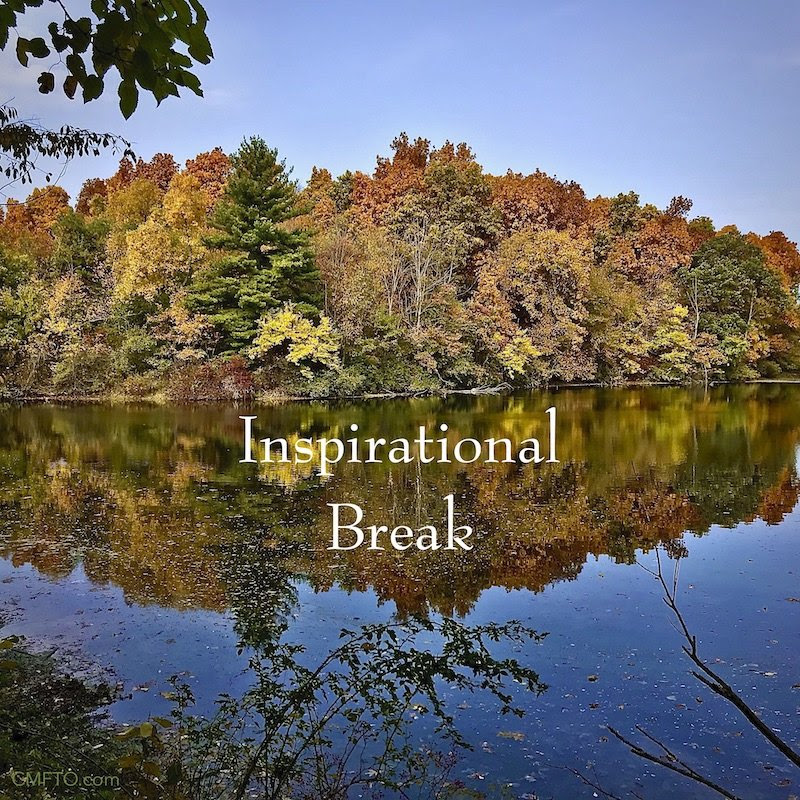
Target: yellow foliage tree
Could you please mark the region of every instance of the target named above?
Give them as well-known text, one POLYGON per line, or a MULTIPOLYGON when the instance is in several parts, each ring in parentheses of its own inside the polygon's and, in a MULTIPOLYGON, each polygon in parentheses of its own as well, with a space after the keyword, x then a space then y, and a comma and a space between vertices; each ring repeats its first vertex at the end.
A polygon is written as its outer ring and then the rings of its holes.
POLYGON ((206 251, 197 235, 182 231, 168 223, 165 212, 159 209, 137 228, 125 234, 125 242, 122 252, 113 264, 116 283, 115 291, 117 298, 122 299, 137 296, 152 301, 164 293, 170 298, 190 280, 194 271, 203 261, 206 251))
POLYGON ((339 337, 328 317, 323 315, 317 325, 297 311, 293 304, 287 303, 264 317, 259 322, 258 333, 250 350, 251 358, 260 359, 266 356, 283 357, 288 363, 298 367, 304 376, 311 377, 313 365, 336 369, 340 367, 339 352, 339 337))
POLYGON ((127 185, 109 194, 105 215, 115 228, 131 229, 142 223, 161 200, 162 195, 157 186, 147 179, 139 178, 127 185))
POLYGON ((202 188, 199 180, 192 175, 184 172, 175 174, 163 199, 163 211, 166 222, 170 225, 185 231, 202 227, 206 219, 206 210, 211 201, 207 192, 202 188))
MULTIPOLYGON (((172 300, 189 281, 193 273, 204 261, 207 251, 202 242, 208 198, 195 177, 185 174, 176 174, 163 198, 163 204, 150 213, 146 220, 133 229, 125 232, 113 264, 116 282, 116 296, 121 299, 136 295, 151 301, 164 294, 172 300)), ((120 190, 112 198, 126 192, 141 182, 135 181, 126 189, 120 190)), ((150 194, 148 189, 139 199, 150 194)))

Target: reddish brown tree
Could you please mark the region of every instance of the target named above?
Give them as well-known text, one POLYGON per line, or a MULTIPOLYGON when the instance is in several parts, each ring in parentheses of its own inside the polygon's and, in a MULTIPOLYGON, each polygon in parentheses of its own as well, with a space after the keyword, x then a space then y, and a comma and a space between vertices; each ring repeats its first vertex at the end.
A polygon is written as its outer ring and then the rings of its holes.
POLYGON ((587 202, 583 189, 574 181, 562 182, 538 170, 527 176, 509 171, 505 175, 491 178, 492 202, 500 212, 504 229, 509 233, 526 229, 543 230, 547 228, 561 230, 576 228, 587 221, 587 202))
POLYGON ((173 177, 178 171, 178 167, 173 156, 165 153, 156 153, 149 162, 144 162, 141 158, 137 161, 135 169, 135 178, 148 180, 158 187, 161 192, 166 192, 173 177))
POLYGON ((108 195, 108 181, 98 178, 92 178, 85 181, 80 190, 75 211, 86 216, 92 214, 99 201, 104 201, 108 195))
POLYGON ((211 206, 215 205, 222 193, 231 170, 231 163, 229 158, 220 147, 215 147, 213 150, 201 153, 194 158, 186 160, 185 171, 197 179, 201 187, 208 195, 211 206))

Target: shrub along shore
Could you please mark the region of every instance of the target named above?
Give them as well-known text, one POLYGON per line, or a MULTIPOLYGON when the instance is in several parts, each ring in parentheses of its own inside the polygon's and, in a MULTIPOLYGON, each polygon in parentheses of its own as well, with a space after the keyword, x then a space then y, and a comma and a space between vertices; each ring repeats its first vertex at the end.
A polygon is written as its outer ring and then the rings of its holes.
POLYGON ((636 192, 588 199, 580 185, 541 173, 488 175, 465 144, 438 146, 402 134, 371 174, 347 172, 337 178, 317 167, 301 189, 275 151, 255 136, 229 157, 218 148, 189 160, 182 169, 168 153, 145 161, 123 160, 114 176, 87 180, 74 204, 61 187, 36 188, 24 202, 9 201, 0 219, 0 397, 7 399, 244 400, 259 398, 396 396, 455 391, 493 391, 553 385, 716 382, 790 378, 800 373, 800 253, 783 232, 743 233, 733 225, 717 228, 708 217, 691 217, 692 202, 679 194, 663 209, 641 202, 636 192))

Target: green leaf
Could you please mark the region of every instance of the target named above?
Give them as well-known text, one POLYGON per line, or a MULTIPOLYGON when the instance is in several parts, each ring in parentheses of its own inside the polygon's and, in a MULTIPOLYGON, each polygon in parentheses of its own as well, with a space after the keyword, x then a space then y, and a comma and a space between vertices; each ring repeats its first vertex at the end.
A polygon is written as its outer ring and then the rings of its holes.
POLYGON ((198 22, 204 25, 209 19, 206 11, 202 4, 197 0, 189 0, 193 9, 194 9, 197 17, 198 22))
POLYGON ((86 17, 83 17, 77 20, 77 26, 79 30, 84 36, 88 37, 91 35, 92 27, 92 22, 90 18, 86 17))
POLYGON ((158 76, 151 59, 147 52, 140 48, 135 51, 132 58, 132 64, 136 79, 140 86, 147 91, 152 91, 155 85, 158 76))
POLYGON ((188 28, 186 40, 190 56, 202 64, 208 64, 213 56, 213 54, 211 46, 203 26, 196 24, 188 28))
POLYGON ((8 29, 16 25, 16 16, 13 10, 6 5, 2 5, 0 8, 0 30, 4 31, 7 38, 8 29))
POLYGON ((126 18, 118 11, 115 10, 108 13, 104 21, 97 27, 96 36, 102 31, 107 36, 113 40, 123 32, 128 24, 126 18))
POLYGON ((151 722, 143 722, 139 727, 139 733, 142 738, 148 738, 152 737, 155 729, 151 722))
POLYGON ((191 24, 192 20, 192 14, 190 6, 186 0, 173 0, 172 5, 174 7, 176 14, 178 20, 185 25, 191 24))
POLYGON ((84 102, 89 102, 101 96, 104 88, 103 80, 99 76, 93 75, 89 75, 82 81, 83 91, 83 96, 84 102))
POLYGON ((174 761, 169 764, 166 773, 166 780, 168 785, 177 785, 181 779, 182 775, 182 768, 180 762, 174 761))
POLYGON ((80 55, 71 52, 65 59, 66 66, 70 73, 81 79, 85 78, 86 74, 86 68, 83 59, 80 55))
POLYGON ((42 72, 38 78, 37 81, 39 85, 39 93, 46 94, 52 92, 55 86, 55 78, 52 72, 42 72))
POLYGON ((181 80, 176 80, 177 83, 184 86, 189 89, 194 93, 202 97, 202 91, 199 79, 193 73, 186 71, 182 71, 181 80))
POLYGON ((129 769, 134 767, 138 764, 140 756, 134 754, 121 757, 117 760, 118 766, 124 769, 129 769))
POLYGON ((56 51, 60 53, 67 49, 70 43, 70 39, 60 32, 58 25, 54 22, 51 22, 48 27, 52 43, 56 51))
POLYGON ((137 108, 139 95, 137 85, 131 80, 124 80, 119 84, 118 93, 120 102, 119 106, 123 115, 127 120, 137 108))
POLYGON ((74 98, 78 85, 78 79, 73 75, 68 75, 65 79, 63 83, 63 87, 65 95, 70 99, 74 98))
POLYGON ((86 51, 91 41, 92 24, 89 18, 84 17, 76 21, 69 19, 64 22, 64 29, 72 38, 71 46, 73 51, 77 53, 82 53, 86 51))
POLYGON ((36 58, 45 58, 50 54, 50 50, 44 39, 40 37, 36 37, 29 41, 27 47, 28 51, 36 58))
POLYGON ((22 66, 28 66, 28 51, 29 41, 23 37, 19 37, 17 41, 16 50, 16 55, 19 62, 22 66))

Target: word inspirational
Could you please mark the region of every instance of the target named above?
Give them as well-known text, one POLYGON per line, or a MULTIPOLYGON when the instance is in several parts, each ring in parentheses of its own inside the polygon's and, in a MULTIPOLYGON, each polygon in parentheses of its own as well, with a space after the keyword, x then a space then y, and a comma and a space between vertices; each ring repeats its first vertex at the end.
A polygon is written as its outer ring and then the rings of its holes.
MULTIPOLYGON (((508 438, 490 438, 483 440, 464 438, 453 441, 447 436, 448 426, 445 422, 436 426, 437 433, 431 434, 425 425, 419 426, 416 437, 390 439, 358 436, 359 426, 354 423, 348 427, 354 435, 348 438, 258 438, 255 431, 256 415, 239 416, 243 423, 243 456, 239 463, 300 464, 315 464, 320 476, 327 478, 334 474, 334 468, 341 463, 354 464, 432 464, 513 463, 526 464, 559 463, 556 453, 556 408, 551 407, 546 410, 547 435, 544 446, 538 438, 525 438, 516 445, 508 438)), ((469 525, 456 525, 456 511, 453 493, 444 498, 444 525, 439 528, 429 523, 415 529, 407 525, 398 525, 390 529, 388 525, 364 524, 365 514, 359 505, 347 502, 327 503, 332 511, 332 543, 328 550, 352 550, 365 545, 371 550, 384 550, 387 543, 395 550, 405 550, 414 547, 420 550, 473 550, 469 541, 474 531, 469 525)))

